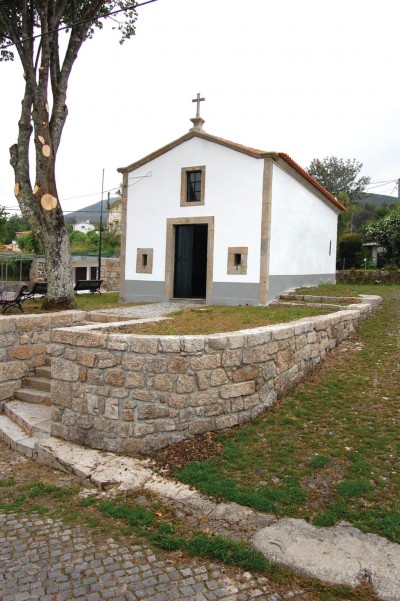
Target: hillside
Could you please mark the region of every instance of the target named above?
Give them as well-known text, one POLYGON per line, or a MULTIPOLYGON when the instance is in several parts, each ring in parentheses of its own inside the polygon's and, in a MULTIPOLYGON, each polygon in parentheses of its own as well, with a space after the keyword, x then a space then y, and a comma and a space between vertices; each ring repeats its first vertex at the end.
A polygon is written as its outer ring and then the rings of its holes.
POLYGON ((357 204, 364 205, 368 203, 375 205, 377 207, 381 206, 385 204, 390 205, 398 203, 400 199, 396 197, 386 195, 370 193, 365 193, 362 199, 357 200, 357 204))
MULTIPOLYGON (((100 223, 101 207, 103 201, 103 223, 108 222, 108 211, 107 206, 109 200, 105 199, 104 200, 87 206, 83 208, 65 215, 65 219, 66 223, 78 223, 84 221, 88 221, 96 225, 100 223)), ((110 198, 110 204, 116 199, 114 198, 110 198)))

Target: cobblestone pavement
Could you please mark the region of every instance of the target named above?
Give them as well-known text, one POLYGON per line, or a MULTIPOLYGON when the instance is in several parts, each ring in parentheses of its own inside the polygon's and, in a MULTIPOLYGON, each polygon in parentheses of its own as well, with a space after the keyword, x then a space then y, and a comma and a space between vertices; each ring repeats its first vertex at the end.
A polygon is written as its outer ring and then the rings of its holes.
POLYGON ((100 540, 80 526, 68 527, 60 520, 44 519, 35 515, 24 516, 0 513, 0 598, 4 601, 101 601, 144 600, 153 601, 186 600, 199 601, 244 601, 252 599, 274 601, 298 597, 292 590, 289 597, 274 593, 266 578, 255 577, 250 574, 193 559, 183 559, 179 553, 166 554, 155 552, 147 546, 122 546, 112 539, 100 540))
POLYGON ((152 317, 160 317, 169 313, 174 313, 183 309, 197 307, 202 307, 203 303, 198 304, 194 303, 186 303, 175 302, 171 303, 150 303, 147 305, 136 305, 132 307, 126 307, 122 306, 111 309, 96 309, 96 313, 111 313, 114 315, 125 315, 129 319, 146 319, 152 317))
MULTIPOLYGON (((179 552, 167 552, 150 548, 147 544, 131 546, 129 539, 117 541, 84 525, 67 525, 60 520, 43 517, 34 514, 8 513, 0 510, 0 601, 122 601, 135 600, 156 601, 250 601, 254 599, 258 601, 314 600, 319 597, 310 594, 300 585, 288 584, 274 585, 267 578, 245 572, 241 569, 210 562, 204 558, 189 558, 179 552)), ((15 482, 22 485, 38 481, 64 486, 80 485, 72 476, 40 465, 8 448, 0 441, 0 481, 13 478, 15 482)))
POLYGON ((163 316, 180 310, 188 307, 193 308, 205 306, 203 304, 199 304, 180 302, 173 302, 169 303, 152 303, 143 305, 129 306, 131 307, 121 306, 109 309, 96 310, 96 313, 109 313, 117 315, 125 316, 129 319, 143 319, 163 316))

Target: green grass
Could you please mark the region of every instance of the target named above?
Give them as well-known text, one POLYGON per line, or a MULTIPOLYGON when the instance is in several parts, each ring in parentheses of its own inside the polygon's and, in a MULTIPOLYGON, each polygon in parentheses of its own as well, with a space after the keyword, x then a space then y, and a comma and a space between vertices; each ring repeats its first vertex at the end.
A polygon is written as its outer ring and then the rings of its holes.
POLYGON ((376 532, 400 544, 400 388, 398 335, 400 320, 400 288, 396 286, 354 286, 338 285, 304 290, 311 294, 378 294, 384 298, 383 307, 360 327, 357 347, 330 359, 280 402, 253 423, 220 435, 223 450, 219 456, 200 463, 189 464, 175 475, 207 494, 280 515, 303 518, 318 525, 332 525, 343 518, 365 531, 376 532))
MULTIPOLYGON (((185 520, 177 518, 172 508, 153 496, 146 498, 146 506, 137 503, 134 496, 129 498, 122 496, 113 500, 100 498, 96 495, 80 499, 78 487, 60 487, 37 481, 26 484, 17 484, 8 478, 7 484, 0 489, 0 509, 14 513, 32 513, 39 517, 60 518, 68 525, 82 524, 93 531, 98 537, 113 537, 117 542, 122 536, 124 547, 130 541, 134 546, 143 542, 166 551, 178 551, 189 556, 200 557, 264 574, 277 587, 301 589, 306 595, 311 594, 310 598, 328 601, 340 601, 347 599, 357 601, 370 601, 376 598, 370 587, 366 586, 353 590, 346 587, 337 587, 324 584, 295 574, 289 570, 272 564, 259 552, 244 541, 236 541, 223 536, 191 528, 185 520)), ((296 489, 295 482, 287 482, 287 490, 296 489)), ((176 562, 176 554, 172 559, 176 562)))

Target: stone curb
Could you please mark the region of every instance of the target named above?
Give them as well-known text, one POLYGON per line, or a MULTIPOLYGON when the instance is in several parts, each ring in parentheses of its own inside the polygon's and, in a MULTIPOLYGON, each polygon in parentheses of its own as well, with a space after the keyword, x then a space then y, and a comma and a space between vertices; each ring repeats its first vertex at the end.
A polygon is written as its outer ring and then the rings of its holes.
POLYGON ((155 493, 175 507, 178 515, 199 526, 238 540, 247 540, 269 560, 328 583, 354 587, 366 580, 370 582, 379 598, 385 601, 398 601, 400 597, 400 546, 376 535, 366 534, 347 524, 342 524, 332 528, 318 528, 298 519, 281 519, 232 503, 218 502, 203 495, 186 485, 164 478, 151 470, 151 460, 140 460, 86 448, 52 437, 36 442, 37 462, 71 473, 107 492, 111 496, 127 490, 136 491, 143 490, 155 493))

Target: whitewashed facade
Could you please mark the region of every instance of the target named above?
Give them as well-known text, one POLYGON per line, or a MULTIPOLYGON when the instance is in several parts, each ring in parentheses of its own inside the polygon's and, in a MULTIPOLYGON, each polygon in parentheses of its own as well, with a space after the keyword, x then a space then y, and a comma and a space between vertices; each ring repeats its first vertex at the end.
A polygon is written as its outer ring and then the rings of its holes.
POLYGON ((205 298, 209 304, 266 304, 278 296, 280 292, 296 286, 335 281, 336 236, 338 216, 344 207, 285 154, 261 151, 239 145, 205 133, 202 128, 202 120, 193 119, 195 127, 179 139, 127 167, 118 170, 124 175, 122 215, 121 280, 121 301, 163 301, 178 298, 205 298))

